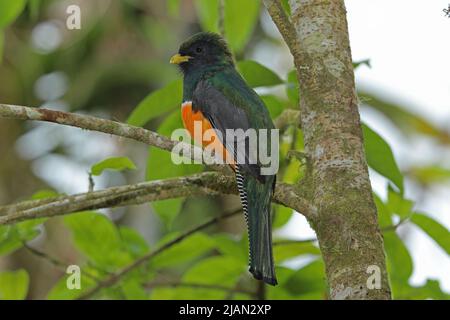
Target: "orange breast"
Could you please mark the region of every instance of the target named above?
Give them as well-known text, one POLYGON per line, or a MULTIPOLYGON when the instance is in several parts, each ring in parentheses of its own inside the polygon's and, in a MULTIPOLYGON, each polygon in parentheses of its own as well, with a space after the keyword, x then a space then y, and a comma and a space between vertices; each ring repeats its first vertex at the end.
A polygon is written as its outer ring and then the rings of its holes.
POLYGON ((183 123, 185 128, 190 134, 196 142, 204 147, 209 146, 213 147, 216 150, 222 149, 223 155, 223 159, 231 159, 231 163, 228 164, 234 169, 234 164, 233 157, 230 156, 226 148, 224 147, 219 138, 215 133, 211 124, 208 119, 204 117, 201 111, 196 112, 192 110, 192 102, 183 102, 181 110, 183 123), (212 131, 211 140, 204 140, 203 136, 206 131, 211 129, 212 131), (201 137, 194 134, 195 124, 196 121, 198 121, 197 127, 198 125, 201 129, 201 137))

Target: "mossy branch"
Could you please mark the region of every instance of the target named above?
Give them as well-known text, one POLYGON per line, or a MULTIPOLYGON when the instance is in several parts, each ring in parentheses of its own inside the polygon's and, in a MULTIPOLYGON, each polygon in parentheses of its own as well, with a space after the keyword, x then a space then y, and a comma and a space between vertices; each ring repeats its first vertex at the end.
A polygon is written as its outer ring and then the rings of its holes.
MULTIPOLYGON (((25 220, 62 215, 82 211, 142 204, 148 202, 190 196, 222 194, 237 194, 234 177, 215 172, 207 172, 193 175, 170 179, 150 181, 131 185, 120 186, 97 191, 58 197, 26 201, 6 206, 0 207, 0 225, 12 224, 25 220)), ((307 217, 312 218, 315 211, 308 202, 297 194, 293 186, 285 183, 278 183, 274 195, 275 202, 294 209, 307 217)))

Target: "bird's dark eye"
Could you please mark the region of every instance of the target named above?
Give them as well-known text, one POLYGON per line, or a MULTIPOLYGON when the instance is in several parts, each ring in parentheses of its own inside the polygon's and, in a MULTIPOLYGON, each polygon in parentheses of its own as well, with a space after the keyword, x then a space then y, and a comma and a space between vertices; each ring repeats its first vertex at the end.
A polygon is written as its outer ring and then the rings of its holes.
POLYGON ((202 47, 197 47, 196 50, 197 53, 201 53, 203 51, 202 47))

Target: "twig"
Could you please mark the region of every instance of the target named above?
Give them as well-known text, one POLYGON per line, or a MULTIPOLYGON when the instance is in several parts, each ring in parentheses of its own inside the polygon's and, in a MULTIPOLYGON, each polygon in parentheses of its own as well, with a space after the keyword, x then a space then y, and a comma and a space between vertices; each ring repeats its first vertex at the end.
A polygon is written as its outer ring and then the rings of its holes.
MULTIPOLYGON (((30 253, 40 258, 45 260, 54 266, 65 272, 66 272, 68 266, 69 265, 46 253, 34 248, 30 246, 24 241, 22 241, 22 243, 23 247, 27 249, 30 253)), ((84 276, 85 275, 89 278, 97 282, 101 280, 96 276, 93 275, 85 270, 83 272, 84 276)))
POLYGON ((396 224, 388 226, 381 228, 382 233, 383 232, 394 231, 398 230, 396 229, 405 223, 405 222, 409 221, 412 215, 412 214, 409 215, 399 220, 396 224))
POLYGON ((193 228, 174 239, 166 243, 157 249, 141 257, 119 271, 113 274, 105 279, 101 281, 94 287, 86 292, 82 295, 77 298, 81 300, 88 299, 98 293, 102 289, 116 284, 119 280, 130 272, 139 267, 156 256, 178 243, 197 232, 202 230, 212 225, 217 223, 221 220, 231 217, 237 214, 243 210, 239 208, 233 211, 222 215, 218 217, 213 218, 198 226, 193 228))
POLYGON ((123 137, 144 143, 171 152, 176 145, 180 143, 184 146, 184 150, 190 150, 190 157, 197 163, 204 163, 204 159, 209 164, 215 164, 215 169, 219 171, 229 170, 228 166, 218 166, 219 162, 203 153, 200 147, 182 142, 172 140, 164 136, 149 130, 119 122, 86 115, 39 108, 2 104, 0 102, 0 118, 4 118, 50 122, 76 127, 83 129, 96 131, 123 137))
POLYGON ((234 182, 232 177, 213 172, 206 172, 200 174, 164 180, 157 180, 130 185, 109 188, 100 191, 96 191, 67 196, 63 196, 38 200, 33 200, 7 206, 0 207, 0 213, 5 215, 0 217, 0 225, 14 223, 25 220, 44 217, 49 217, 74 212, 86 210, 93 210, 102 208, 124 206, 134 204, 140 204, 156 200, 161 200, 192 195, 213 194, 220 192, 223 193, 234 193, 234 182))
POLYGON ((263 0, 264 4, 277 27, 285 41, 294 57, 296 57, 299 50, 299 45, 296 37, 296 33, 294 27, 291 23, 282 6, 279 0, 263 0))
POLYGON ((291 244, 304 243, 308 243, 317 241, 317 238, 308 238, 310 239, 294 240, 279 240, 273 241, 273 246, 287 245, 291 244))
POLYGON ((262 281, 258 281, 257 286, 256 299, 261 300, 265 300, 266 298, 266 286, 264 282, 262 281))
MULTIPOLYGON (((102 190, 73 195, 37 200, 32 200, 6 206, 0 208, 0 225, 4 225, 37 218, 57 216, 85 210, 92 210, 141 204, 157 200, 162 200, 180 197, 203 195, 226 194, 237 194, 237 191, 234 178, 217 172, 205 172, 198 174, 177 178, 144 182, 136 184, 110 188, 102 190)), ((294 209, 309 218, 314 217, 315 209, 309 205, 309 201, 299 195, 293 186, 285 183, 277 183, 273 198, 275 202, 294 209)))
POLYGON ((66 264, 51 256, 44 252, 38 250, 30 246, 24 241, 22 241, 22 243, 23 247, 27 249, 28 251, 34 255, 39 257, 47 261, 56 267, 65 271, 67 267, 67 265, 66 264))
POLYGON ((88 175, 88 190, 89 192, 93 192, 94 190, 95 184, 92 173, 89 170, 88 175))
MULTIPOLYGON (((197 163, 205 163, 214 170, 226 173, 231 173, 231 169, 227 166, 222 165, 221 161, 209 156, 207 153, 203 153, 200 147, 178 141, 177 142, 155 132, 138 127, 115 121, 95 117, 87 115, 65 112, 40 108, 36 108, 4 104, 0 104, 0 118, 41 121, 61 124, 76 127, 83 129, 96 131, 127 138, 171 152, 176 145, 181 144, 184 150, 190 150, 190 154, 185 154, 197 163)), ((279 122, 280 125, 285 125, 287 119, 289 115, 286 109, 279 118, 275 119, 275 123, 279 122)))

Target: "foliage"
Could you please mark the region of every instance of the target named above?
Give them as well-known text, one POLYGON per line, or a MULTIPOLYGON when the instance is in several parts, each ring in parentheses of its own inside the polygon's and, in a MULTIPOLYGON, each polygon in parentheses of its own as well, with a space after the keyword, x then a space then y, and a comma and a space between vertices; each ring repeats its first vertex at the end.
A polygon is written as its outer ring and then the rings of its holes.
POLYGON ((387 143, 374 131, 366 125, 363 124, 363 133, 365 145, 365 149, 368 165, 381 174, 392 181, 399 189, 399 190, 403 192, 403 177, 396 163, 391 149, 387 143))
POLYGON ((251 60, 245 61, 239 61, 236 66, 248 84, 253 87, 264 87, 277 85, 283 83, 283 82, 278 75, 266 67, 256 62, 251 60))
POLYGON ((3 50, 5 39, 4 32, 3 30, 11 24, 17 17, 21 13, 25 6, 26 2, 25 0, 4 0, 0 2, 0 64, 2 60, 3 50))
MULTIPOLYGON (((113 287, 101 291, 95 298, 162 299, 244 299, 255 298, 258 285, 247 273, 247 236, 240 228, 227 233, 227 227, 217 226, 196 232, 163 251, 125 276, 113 287)), ((197 225, 213 214, 218 216, 217 207, 208 203, 197 204, 205 199, 197 199, 192 213, 187 210, 192 199, 171 199, 152 203, 151 208, 162 223, 160 233, 150 242, 136 229, 112 220, 110 215, 98 212, 81 212, 63 217, 61 228, 68 232, 82 270, 81 292, 66 289, 67 274, 63 275, 48 293, 48 299, 73 299, 98 283, 95 278, 104 279, 183 234, 187 227, 197 225)), ((450 232, 429 214, 416 211, 414 201, 405 197, 405 179, 411 178, 423 185, 449 182, 450 170, 438 164, 413 167, 407 170, 398 165, 391 147, 380 135, 364 123, 362 128, 368 165, 388 181, 386 200, 374 194, 386 250, 389 274, 394 296, 399 299, 448 299, 449 295, 442 291, 438 282, 429 278, 423 286, 413 286, 408 283, 415 268, 409 250, 397 229, 406 226, 413 226, 420 229, 438 245, 446 254, 450 254, 450 232)), ((112 92, 117 78, 131 86, 137 82, 147 91, 150 74, 158 80, 151 84, 154 89, 129 112, 128 123, 137 126, 147 126, 168 137, 174 129, 182 127, 178 106, 182 99, 182 81, 157 63, 141 63, 134 61, 125 61, 116 69, 104 65, 92 67, 97 63, 93 60, 85 68, 72 67, 74 82, 67 99, 76 97, 75 107, 82 107, 93 99, 93 92, 112 92)), ((237 68, 247 82, 258 90, 273 119, 279 116, 284 110, 297 107, 301 99, 295 69, 283 75, 245 56, 245 49, 257 28, 260 9, 259 1, 224 0, 223 31, 237 59, 237 68)), ((279 286, 266 288, 266 299, 326 299, 327 293, 323 261, 315 241, 296 241, 275 237, 274 250, 279 286), (303 261, 301 268, 295 261, 303 261)), ((450 140, 447 132, 400 106, 367 92, 360 92, 360 97, 366 108, 372 108, 384 114, 405 136, 424 135, 448 145, 450 140)), ((279 182, 295 183, 305 175, 305 164, 288 156, 290 150, 304 151, 302 130, 291 126, 281 132, 279 182)), ((47 225, 46 220, 38 219, 0 227, 0 256, 10 255, 37 237, 47 225)), ((146 180, 153 180, 182 176, 203 171, 202 165, 173 165, 168 152, 150 147, 146 163, 146 180)), ((0 299, 25 299, 30 279, 25 270, 0 272, 0 299)), ((220 32, 220 0, 196 0, 194 5, 201 29, 220 32)), ((82 36, 80 48, 68 48, 67 52, 54 54, 60 60, 81 61, 104 31, 100 21, 82 36)), ((4 44, 5 29, 20 15, 27 1, 1 0, 0 5, 0 53, 4 44)), ((127 157, 112 157, 95 164, 90 168, 92 175, 99 176, 106 170, 136 169, 136 165, 127 157)), ((289 208, 274 204, 273 228, 277 231, 284 227, 296 213, 289 208)), ((179 16, 182 2, 172 0, 167 2, 167 9, 171 17, 179 16)), ((59 194, 51 190, 44 190, 34 195, 31 199, 43 199, 59 194)), ((39 1, 28 1, 31 16, 39 16, 39 1)), ((138 25, 139 31, 148 36, 147 20, 138 25)), ((354 63, 354 67, 370 66, 369 60, 354 63)), ((244 224, 242 219, 232 221, 233 226, 244 224)), ((284 9, 289 12, 288 1, 282 1, 284 9)), ((129 23, 137 23, 132 15, 129 23)), ((170 26, 161 24, 162 31, 170 26)))
POLYGON ((122 171, 126 169, 133 169, 131 170, 137 169, 135 165, 129 158, 125 157, 114 157, 106 159, 105 159, 95 164, 91 167, 91 174, 95 176, 98 176, 102 174, 104 170, 109 170, 122 171))
POLYGON ((0 300, 21 300, 25 298, 28 290, 29 278, 28 273, 24 270, 20 270, 16 271, 12 271, 0 272, 0 300))
MULTIPOLYGON (((223 27, 225 36, 232 50, 237 53, 242 51, 249 39, 257 21, 259 12, 259 1, 245 0, 224 0, 223 27)), ((196 7, 200 23, 205 31, 219 32, 220 11, 219 13, 220 4, 220 0, 196 0, 196 7)))

